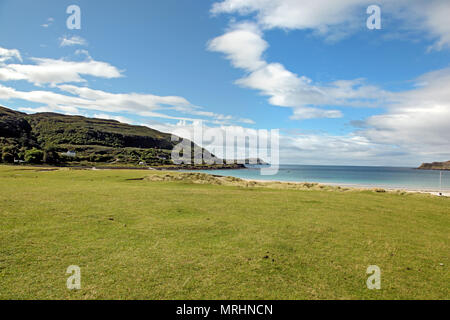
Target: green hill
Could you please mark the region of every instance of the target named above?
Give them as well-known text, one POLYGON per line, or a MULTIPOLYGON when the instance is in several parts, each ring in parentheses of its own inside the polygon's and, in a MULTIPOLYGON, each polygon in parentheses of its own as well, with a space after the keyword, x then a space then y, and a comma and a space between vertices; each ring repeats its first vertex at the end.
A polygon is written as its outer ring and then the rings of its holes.
MULTIPOLYGON (((53 164, 59 163, 82 164, 102 163, 113 165, 136 165, 143 162, 149 165, 171 165, 170 154, 177 142, 171 142, 171 135, 147 127, 130 125, 113 120, 95 119, 78 116, 72 116, 53 113, 39 113, 31 115, 0 107, 0 143, 1 159, 5 162, 9 163, 19 159, 34 163, 45 162, 53 164), (75 153, 75 157, 63 156, 68 150, 75 153)), ((209 154, 207 150, 202 151, 209 154)))
POLYGON ((157 148, 171 150, 173 147, 170 134, 163 133, 146 127, 124 124, 114 120, 92 119, 79 116, 70 116, 52 113, 40 113, 32 115, 27 115, 26 118, 30 124, 39 143, 49 143, 59 145, 63 144, 80 145, 95 145, 108 147, 121 148, 131 147, 136 148, 157 148))

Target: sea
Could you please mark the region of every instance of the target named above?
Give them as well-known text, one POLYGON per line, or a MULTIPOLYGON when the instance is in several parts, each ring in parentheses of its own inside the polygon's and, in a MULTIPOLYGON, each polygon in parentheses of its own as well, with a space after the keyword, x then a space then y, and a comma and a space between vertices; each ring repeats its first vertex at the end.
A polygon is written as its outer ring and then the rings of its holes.
POLYGON ((274 175, 261 175, 261 168, 264 166, 250 165, 244 169, 230 170, 214 170, 200 171, 205 173, 223 176, 231 176, 244 179, 280 181, 287 182, 314 182, 325 184, 355 187, 366 187, 370 188, 374 187, 390 189, 423 190, 424 191, 450 191, 450 171, 420 170, 414 168, 402 167, 348 166, 303 165, 280 165, 278 172, 274 175))

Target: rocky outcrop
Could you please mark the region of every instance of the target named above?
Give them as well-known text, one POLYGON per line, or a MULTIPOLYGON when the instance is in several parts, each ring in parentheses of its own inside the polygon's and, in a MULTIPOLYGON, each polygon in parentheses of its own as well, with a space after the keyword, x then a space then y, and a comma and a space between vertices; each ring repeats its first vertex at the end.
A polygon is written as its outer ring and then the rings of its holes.
POLYGON ((426 170, 450 170, 450 161, 445 161, 447 162, 438 162, 428 163, 424 163, 417 169, 426 170))

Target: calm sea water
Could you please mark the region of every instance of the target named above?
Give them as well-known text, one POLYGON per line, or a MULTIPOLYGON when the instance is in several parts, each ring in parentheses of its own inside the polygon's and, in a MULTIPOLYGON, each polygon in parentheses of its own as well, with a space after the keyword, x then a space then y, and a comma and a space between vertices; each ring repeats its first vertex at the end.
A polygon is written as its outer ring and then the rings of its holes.
MULTIPOLYGON (((440 191, 440 172, 429 170, 417 170, 412 168, 392 167, 373 167, 351 166, 319 166, 297 165, 281 165, 279 171, 276 175, 268 176, 261 175, 259 166, 250 166, 245 169, 235 170, 214 170, 202 171, 206 173, 225 176, 232 176, 245 179, 266 180, 298 182, 313 182, 354 186, 396 188, 437 191, 440 191)), ((442 171, 442 191, 450 191, 450 171, 442 171)))

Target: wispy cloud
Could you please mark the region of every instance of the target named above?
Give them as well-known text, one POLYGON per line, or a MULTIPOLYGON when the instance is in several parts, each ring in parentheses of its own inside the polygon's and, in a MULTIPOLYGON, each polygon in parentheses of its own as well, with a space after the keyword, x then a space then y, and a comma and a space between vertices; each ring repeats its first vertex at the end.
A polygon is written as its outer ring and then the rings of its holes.
POLYGON ((90 54, 89 55, 89 51, 82 49, 77 49, 75 52, 76 55, 84 55, 87 59, 92 60, 93 60, 90 54))
POLYGON ((54 22, 54 18, 51 17, 47 19, 46 23, 42 24, 41 27, 46 28, 50 27, 53 23, 54 22))
POLYGON ((60 45, 61 47, 70 46, 75 46, 77 45, 82 46, 86 46, 88 45, 87 41, 83 38, 79 36, 75 36, 67 37, 69 36, 64 36, 59 39, 60 41, 60 45))
POLYGON ((16 59, 22 62, 22 58, 20 52, 16 49, 9 49, 1 48, 0 46, 0 66, 7 61, 12 59, 16 59))
POLYGON ((130 119, 122 116, 102 113, 103 114, 94 114, 93 117, 96 118, 101 119, 114 120, 118 121, 122 123, 133 124, 133 120, 130 119))
MULTIPOLYGON (((122 77, 122 72, 108 63, 89 59, 86 61, 70 61, 62 59, 34 58, 30 58, 35 64, 8 64, 0 65, 0 81, 9 81, 24 80, 37 85, 50 84, 57 84, 75 82, 86 82, 83 76, 87 75, 96 77, 109 79, 122 77)), ((0 62, 8 60, 14 57, 21 60, 20 53, 16 50, 7 50, 0 47, 0 62)))

